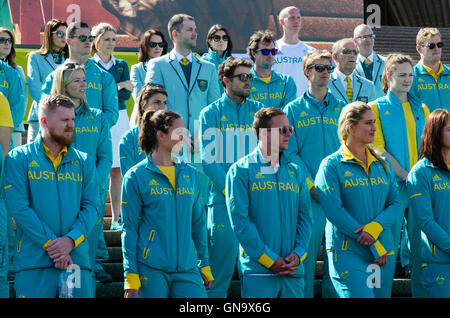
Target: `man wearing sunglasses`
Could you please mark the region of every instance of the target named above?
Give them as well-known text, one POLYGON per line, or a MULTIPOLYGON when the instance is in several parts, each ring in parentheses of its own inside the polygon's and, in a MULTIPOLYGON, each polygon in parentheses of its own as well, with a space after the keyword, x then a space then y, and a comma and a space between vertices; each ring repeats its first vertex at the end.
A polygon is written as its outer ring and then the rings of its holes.
POLYGON ((442 49, 444 45, 439 30, 435 28, 423 28, 419 30, 416 39, 416 48, 420 56, 420 61, 414 66, 413 73, 413 83, 410 91, 425 103, 431 112, 439 108, 450 109, 450 68, 441 62, 442 49))
POLYGON ((239 58, 228 57, 219 67, 218 75, 220 81, 224 87, 225 91, 221 98, 204 108, 200 114, 200 129, 201 135, 200 148, 203 170, 212 182, 209 193, 208 206, 208 234, 210 265, 215 281, 208 293, 209 298, 225 298, 233 275, 238 254, 238 243, 230 224, 225 202, 225 185, 226 175, 231 165, 254 149, 257 143, 252 131, 252 125, 255 113, 265 106, 261 103, 248 98, 252 76, 250 70, 252 65, 249 61, 239 58))
POLYGON ((375 97, 377 98, 385 95, 382 89, 381 79, 384 67, 384 62, 385 58, 379 55, 373 51, 375 40, 375 35, 373 32, 371 27, 365 24, 360 24, 354 29, 353 40, 359 51, 358 60, 356 64, 355 72, 359 75, 373 82, 375 87, 375 97))
POLYGON ((272 68, 278 51, 275 45, 275 41, 273 32, 267 31, 257 31, 251 36, 247 47, 247 54, 254 63, 251 73, 253 76, 250 92, 250 98, 261 102, 267 107, 276 107, 281 109, 296 98, 297 94, 296 84, 291 76, 273 71, 272 68))
POLYGON ((304 298, 304 273, 303 262, 306 257, 312 226, 310 197, 306 180, 305 168, 294 163, 284 153, 288 146, 293 129, 282 110, 274 107, 260 109, 255 115, 253 129, 258 141, 258 146, 249 154, 232 165, 226 176, 226 204, 232 227, 240 244, 239 260, 242 298, 304 298))
MULTIPOLYGON (((74 63, 82 65, 85 69, 86 79, 86 96, 88 107, 100 109, 103 113, 110 127, 112 127, 118 120, 118 96, 117 88, 113 76, 96 65, 95 61, 89 59, 90 50, 93 39, 89 25, 83 22, 70 23, 66 31, 66 41, 68 45, 70 58, 64 61, 67 63, 74 63)), ((54 71, 47 76, 43 89, 43 94, 49 95, 52 87, 54 71)))
MULTIPOLYGON (((288 104, 284 109, 290 123, 294 127, 294 131, 289 141, 289 146, 286 153, 293 161, 300 165, 306 166, 308 184, 312 198, 311 203, 313 222, 313 229, 308 249, 308 256, 304 262, 305 272, 305 298, 314 298, 314 281, 317 257, 324 235, 326 217, 315 192, 314 181, 321 162, 324 158, 337 150, 340 146, 337 130, 341 109, 347 104, 343 101, 337 99, 327 88, 333 68, 331 54, 325 50, 315 50, 307 53, 303 60, 303 70, 308 82, 308 89, 303 96, 288 104)), ((335 295, 333 286, 325 270, 322 282, 322 298, 329 298, 335 295)), ((324 257, 325 265, 328 258, 324 257)))
POLYGON ((355 69, 359 52, 352 38, 344 38, 334 43, 332 50, 332 56, 335 61, 337 66, 332 74, 328 87, 336 98, 346 102, 346 104, 357 101, 368 103, 376 98, 373 82, 366 79, 355 72, 355 69))
POLYGON ((303 73, 302 60, 308 51, 314 50, 314 48, 306 44, 299 39, 299 35, 301 27, 301 18, 300 11, 297 7, 291 6, 282 9, 279 14, 279 24, 281 25, 283 32, 283 37, 276 41, 276 45, 279 50, 272 69, 277 72, 289 75, 293 78, 297 88, 297 97, 301 97, 308 87, 307 80, 303 73))

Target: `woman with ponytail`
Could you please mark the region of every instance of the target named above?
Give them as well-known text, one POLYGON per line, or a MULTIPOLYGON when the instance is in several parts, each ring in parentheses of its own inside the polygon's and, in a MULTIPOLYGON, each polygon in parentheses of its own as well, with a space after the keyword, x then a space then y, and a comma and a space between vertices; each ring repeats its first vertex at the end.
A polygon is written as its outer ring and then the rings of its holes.
POLYGON ((354 102, 343 108, 339 120, 338 134, 341 141, 341 146, 338 151, 324 159, 321 164, 315 180, 316 189, 322 206, 327 218, 327 223, 325 232, 327 253, 329 265, 329 274, 337 294, 342 298, 369 298, 390 297, 393 278, 388 275, 390 267, 395 266, 393 255, 393 240, 390 228, 394 220, 396 210, 399 205, 397 183, 391 165, 373 151, 369 145, 373 142, 375 134, 375 118, 370 106, 362 102, 354 102), (369 276, 372 275, 375 267, 380 268, 380 276, 372 283, 369 276))
POLYGON ((194 168, 175 159, 174 154, 180 154, 185 138, 184 122, 179 114, 166 109, 158 110, 149 109, 145 112, 140 122, 139 145, 148 157, 130 169, 124 176, 122 198, 123 233, 122 237, 125 283, 125 298, 143 297, 148 298, 207 298, 206 290, 211 287, 213 280, 208 262, 208 248, 204 210, 200 198, 198 174, 194 168))

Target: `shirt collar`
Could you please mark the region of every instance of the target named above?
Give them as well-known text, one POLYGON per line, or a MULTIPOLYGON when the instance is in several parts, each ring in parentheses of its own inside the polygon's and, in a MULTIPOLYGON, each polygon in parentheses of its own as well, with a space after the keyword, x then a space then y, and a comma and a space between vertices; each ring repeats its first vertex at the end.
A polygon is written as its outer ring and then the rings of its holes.
POLYGON ((174 52, 175 56, 178 61, 179 62, 181 63, 182 58, 186 57, 191 64, 192 62, 193 56, 192 51, 186 56, 184 56, 180 54, 176 51, 174 49, 174 52))
POLYGON ((108 63, 104 63, 97 53, 96 54, 95 52, 94 57, 95 62, 101 65, 106 69, 108 70, 109 69, 113 66, 115 65, 115 59, 113 55, 111 55, 111 58, 109 62, 108 63))
POLYGON ((353 72, 349 75, 347 75, 343 73, 337 68, 335 69, 337 76, 338 74, 339 79, 344 83, 345 83, 345 84, 344 88, 345 87, 347 86, 347 82, 346 84, 345 79, 347 76, 351 78, 350 79, 351 83, 353 83, 353 73, 355 72, 353 72))
POLYGON ((439 69, 437 73, 434 72, 434 70, 428 67, 422 63, 421 63, 423 67, 426 71, 428 73, 436 79, 436 81, 438 80, 438 76, 442 73, 444 72, 444 70, 442 62, 440 60, 439 65, 439 69))
POLYGON ((367 159, 367 166, 360 160, 353 155, 353 154, 343 142, 339 150, 343 158, 343 160, 348 161, 352 160, 355 161, 363 167, 368 174, 368 172, 369 168, 372 163, 378 161, 378 159, 374 156, 373 156, 368 147, 365 148, 367 159))
POLYGON ((367 57, 365 57, 359 54, 358 56, 358 60, 362 63, 365 63, 365 59, 369 59, 370 63, 373 63, 374 56, 374 52, 372 51, 370 55, 367 57))

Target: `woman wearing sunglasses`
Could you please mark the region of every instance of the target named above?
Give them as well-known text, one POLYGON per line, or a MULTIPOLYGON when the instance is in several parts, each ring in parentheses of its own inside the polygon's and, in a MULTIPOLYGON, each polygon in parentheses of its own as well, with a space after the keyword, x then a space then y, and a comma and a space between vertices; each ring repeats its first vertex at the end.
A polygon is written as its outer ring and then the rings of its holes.
POLYGON ((151 109, 155 110, 166 109, 167 105, 167 94, 164 88, 158 86, 146 85, 142 88, 137 100, 138 110, 136 118, 136 126, 127 131, 120 140, 119 147, 120 166, 122 178, 128 170, 146 157, 145 152, 143 152, 138 142, 141 120, 145 111, 151 109))
MULTIPOLYGON (((85 69, 81 65, 73 63, 66 63, 56 69, 52 85, 51 94, 60 94, 69 97, 73 102, 75 106, 75 115, 74 138, 73 147, 84 152, 91 157, 96 164, 96 174, 99 187, 98 211, 105 211, 105 199, 107 195, 109 177, 112 161, 112 150, 109 125, 106 120, 101 110, 90 108, 86 100, 86 90, 85 69)), ((91 264, 93 269, 95 266, 98 241, 100 237, 103 238, 102 234, 103 226, 103 214, 101 220, 94 228, 88 238, 91 264)))
POLYGON ((9 64, 17 73, 19 80, 20 92, 14 91, 13 95, 22 95, 21 102, 18 108, 12 107, 11 111, 15 125, 11 134, 12 138, 12 148, 22 144, 22 133, 25 132, 23 121, 27 105, 28 98, 26 80, 24 72, 22 67, 16 63, 15 39, 12 31, 2 27, 0 27, 0 59, 9 64))
POLYGON ((139 144, 148 157, 130 169, 124 176, 122 212, 124 222, 123 227, 122 241, 125 281, 125 298, 141 297, 146 298, 207 298, 206 289, 211 287, 213 280, 208 263, 208 250, 204 209, 200 199, 198 172, 193 167, 174 159, 172 155, 180 153, 185 139, 184 132, 184 123, 179 114, 166 109, 156 110, 146 110, 140 124, 139 144))
POLYGON ((67 23, 57 19, 52 19, 46 23, 42 37, 42 43, 41 47, 38 51, 29 53, 27 65, 28 89, 30 96, 33 100, 28 116, 28 130, 27 141, 32 142, 39 132, 38 113, 38 104, 41 97, 42 86, 47 76, 52 72, 69 57, 69 53, 65 38, 65 34, 67 27, 67 23))
POLYGON ((168 49, 168 44, 165 40, 163 33, 156 29, 150 29, 145 32, 139 46, 138 63, 131 66, 131 81, 134 87, 132 94, 135 104, 130 119, 130 127, 134 127, 139 124, 136 120, 139 104, 137 103, 138 97, 144 84, 147 69, 146 65, 149 60, 166 54, 168 49))
POLYGON ((450 199, 450 110, 439 109, 431 113, 427 120, 421 140, 420 153, 421 159, 411 170, 407 179, 407 188, 414 214, 422 234, 422 249, 421 260, 423 265, 422 274, 422 282, 428 297, 445 298, 450 298, 450 260, 450 219, 449 215, 450 199))
POLYGON ((385 278, 386 264, 395 264, 394 249, 391 227, 398 213, 399 203, 398 188, 394 172, 389 162, 382 158, 369 146, 374 140, 376 128, 374 115, 370 106, 362 102, 354 102, 343 108, 339 118, 338 134, 342 144, 340 148, 321 162, 315 181, 316 190, 327 219, 325 237, 329 274, 338 297, 345 298, 380 298, 390 297, 390 285, 388 291, 385 285, 390 283, 385 278), (375 270, 378 275, 373 275, 375 270))
MULTIPOLYGON (((409 92, 413 81, 413 64, 410 57, 402 54, 394 53, 387 56, 381 82, 386 96, 381 97, 369 103, 375 116, 377 129, 373 146, 378 153, 387 158, 392 165, 398 181, 401 205, 396 215, 396 219, 392 229, 395 247, 399 246, 403 222, 406 212, 406 227, 403 232, 407 232, 410 243, 410 250, 403 234, 402 239, 400 257, 403 266, 408 265, 408 257, 411 271, 412 293, 414 297, 426 296, 420 285, 420 274, 421 270, 420 257, 420 231, 413 216, 406 187, 405 181, 409 171, 418 160, 420 140, 429 111, 426 105, 419 99, 409 92)), ((392 268, 392 278, 396 269, 392 268)), ((394 251, 397 256, 397 247, 394 251)))
POLYGON ((107 71, 114 77, 117 86, 119 110, 119 117, 117 123, 111 127, 111 133, 113 152, 113 162, 111 172, 110 192, 112 215, 113 218, 110 230, 121 230, 120 219, 120 197, 122 177, 120 171, 119 153, 118 152, 120 139, 125 132, 129 129, 129 120, 127 110, 126 101, 130 98, 133 87, 131 82, 128 64, 125 60, 115 58, 113 52, 116 46, 116 41, 117 31, 114 27, 107 23, 101 23, 93 27, 92 32, 94 39, 91 49, 91 54, 98 66, 107 71))
MULTIPOLYGON (((214 64, 216 68, 216 72, 218 71, 219 65, 223 63, 226 59, 232 55, 232 51, 233 47, 232 41, 227 29, 223 26, 219 24, 214 24, 209 30, 207 36, 206 42, 208 49, 208 53, 203 54, 202 59, 203 59, 214 64)), ((223 94, 225 88, 219 82, 220 93, 223 94)))

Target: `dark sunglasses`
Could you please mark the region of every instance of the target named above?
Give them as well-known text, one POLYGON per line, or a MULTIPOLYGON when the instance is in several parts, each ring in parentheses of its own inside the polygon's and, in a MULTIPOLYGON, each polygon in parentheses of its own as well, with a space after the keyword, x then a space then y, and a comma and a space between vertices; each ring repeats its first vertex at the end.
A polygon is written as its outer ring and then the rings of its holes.
MULTIPOLYGON (((288 131, 292 134, 294 130, 294 127, 292 126, 281 126, 283 127, 278 127, 279 133, 282 135, 287 135, 288 131)), ((268 128, 268 130, 275 129, 277 128, 268 128)))
POLYGON ((231 78, 238 77, 241 82, 247 82, 245 81, 250 80, 250 82, 253 78, 253 76, 252 74, 244 73, 239 73, 241 74, 236 74, 231 76, 227 76, 227 78, 231 78))
POLYGON ((216 42, 218 42, 222 39, 224 42, 228 42, 229 40, 229 36, 225 35, 223 36, 216 35, 211 38, 216 42))
POLYGON ((266 56, 270 54, 274 55, 273 56, 277 55, 278 51, 278 49, 274 48, 272 49, 263 49, 257 50, 257 52, 260 51, 262 55, 266 56))
POLYGON ((81 64, 75 63, 65 63, 64 66, 66 69, 73 69, 77 67, 77 66, 81 66, 81 64))
POLYGON ((157 46, 161 48, 165 48, 164 47, 166 44, 166 42, 150 42, 149 45, 151 48, 155 48, 157 46))
POLYGON ((65 36, 65 32, 63 31, 54 31, 56 32, 52 32, 52 33, 57 35, 58 38, 63 38, 65 36))
POLYGON ((326 69, 328 73, 332 73, 334 69, 334 66, 330 64, 330 65, 319 64, 315 64, 307 67, 307 69, 312 69, 313 67, 315 71, 320 73, 324 71, 326 69))
POLYGON ((77 38, 80 40, 78 41, 85 42, 87 39, 90 43, 91 42, 95 39, 95 37, 91 35, 89 36, 82 35, 78 36, 74 36, 71 38, 77 38))
POLYGON ((348 55, 352 53, 355 55, 358 55, 359 53, 359 51, 358 50, 354 50, 345 48, 346 49, 343 49, 341 53, 344 55, 348 55))
POLYGON ((366 35, 358 36, 357 39, 365 39, 369 38, 374 39, 376 38, 376 35, 374 34, 368 34, 370 35, 366 35))
POLYGON ((430 43, 422 46, 428 47, 429 49, 433 49, 437 46, 438 48, 442 48, 444 45, 444 43, 442 42, 439 42, 435 43, 430 43))
POLYGON ((13 43, 13 39, 12 38, 0 37, 0 44, 4 44, 7 43, 11 44, 13 43))

